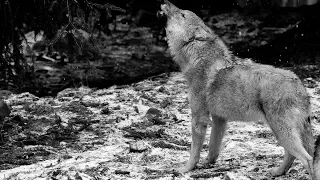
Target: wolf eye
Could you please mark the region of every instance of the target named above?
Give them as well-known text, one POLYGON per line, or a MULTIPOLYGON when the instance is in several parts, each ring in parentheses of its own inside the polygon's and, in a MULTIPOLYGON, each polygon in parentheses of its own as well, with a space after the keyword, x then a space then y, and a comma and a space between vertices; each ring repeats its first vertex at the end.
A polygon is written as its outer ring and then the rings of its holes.
POLYGON ((185 14, 183 13, 181 13, 182 17, 185 18, 185 14))

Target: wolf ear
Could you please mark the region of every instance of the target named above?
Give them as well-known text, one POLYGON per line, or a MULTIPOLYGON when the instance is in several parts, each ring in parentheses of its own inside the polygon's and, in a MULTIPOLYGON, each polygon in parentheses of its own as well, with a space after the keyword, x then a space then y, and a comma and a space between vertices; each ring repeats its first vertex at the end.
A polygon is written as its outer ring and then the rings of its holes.
POLYGON ((214 38, 212 32, 208 27, 204 25, 205 26, 200 26, 196 28, 195 33, 195 39, 200 40, 210 40, 214 38))

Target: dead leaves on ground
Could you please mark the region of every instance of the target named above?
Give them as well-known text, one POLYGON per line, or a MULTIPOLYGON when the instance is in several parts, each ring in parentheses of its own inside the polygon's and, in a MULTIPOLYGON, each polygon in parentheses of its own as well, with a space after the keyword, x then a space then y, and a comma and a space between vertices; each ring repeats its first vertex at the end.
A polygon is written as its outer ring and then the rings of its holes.
MULTIPOLYGON (((12 109, 10 116, 5 119, 1 134, 3 138, 0 153, 1 170, 0 177, 5 177, 9 179, 32 179, 45 176, 55 179, 71 178, 94 179, 100 178, 117 179, 189 179, 198 178, 229 179, 269 179, 268 169, 279 165, 282 160, 283 149, 279 147, 269 128, 260 123, 252 124, 230 123, 223 143, 223 147, 219 159, 215 165, 204 165, 203 161, 208 149, 208 137, 206 140, 198 168, 185 175, 180 175, 172 169, 179 167, 188 159, 191 140, 190 119, 190 111, 187 100, 187 88, 182 75, 174 73, 152 77, 144 81, 130 85, 116 86, 106 89, 95 90, 86 87, 66 89, 58 94, 56 98, 49 97, 39 98, 27 93, 16 95, 10 95, 5 101, 12 109)), ((300 163, 296 163, 293 167, 292 173, 281 177, 281 179, 290 179, 300 177, 307 177, 300 163)), ((307 90, 311 95, 314 113, 318 108, 319 94, 317 88, 307 90)), ((312 122, 317 124, 315 117, 312 122)))

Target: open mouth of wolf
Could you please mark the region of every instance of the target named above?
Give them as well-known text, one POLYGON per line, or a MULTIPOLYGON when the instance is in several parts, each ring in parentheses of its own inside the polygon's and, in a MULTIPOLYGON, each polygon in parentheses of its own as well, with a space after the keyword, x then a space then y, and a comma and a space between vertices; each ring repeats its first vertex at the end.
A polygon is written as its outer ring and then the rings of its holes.
POLYGON ((168 18, 173 11, 175 9, 179 9, 176 7, 167 0, 161 0, 160 4, 161 10, 158 11, 157 14, 158 19, 161 25, 165 26, 167 22, 168 18))

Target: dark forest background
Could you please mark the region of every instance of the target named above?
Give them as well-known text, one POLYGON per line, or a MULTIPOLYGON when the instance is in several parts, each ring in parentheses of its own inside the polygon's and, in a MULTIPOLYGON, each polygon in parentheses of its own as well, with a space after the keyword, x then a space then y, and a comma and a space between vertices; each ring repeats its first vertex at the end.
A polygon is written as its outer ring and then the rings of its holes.
MULTIPOLYGON (((159 9, 160 1, 156 0, 145 1, 141 0, 29 0, 22 1, 13 0, 0 0, 0 89, 21 92, 27 91, 40 96, 53 95, 65 88, 82 85, 94 87, 106 87, 116 84, 125 84, 137 81, 147 77, 165 72, 176 71, 177 67, 166 53, 165 35, 162 24, 157 20, 156 13, 159 9)), ((319 60, 319 29, 318 24, 320 7, 316 0, 271 0, 226 0, 222 2, 198 0, 174 0, 171 2, 183 9, 188 9, 195 12, 209 24, 225 40, 230 40, 227 43, 237 56, 253 58, 259 62, 292 68, 300 77, 317 76, 319 60), (241 28, 246 28, 245 34, 255 34, 254 38, 244 38, 241 28), (236 17, 240 14, 247 22, 239 25, 236 17), (229 14, 231 18, 219 19, 222 14, 229 14), (220 28, 215 25, 221 22, 227 24, 220 28), (257 25, 253 22, 257 20, 261 21, 257 25), (235 21, 229 24, 225 21, 235 21), (237 41, 231 40, 236 37, 237 41)))

